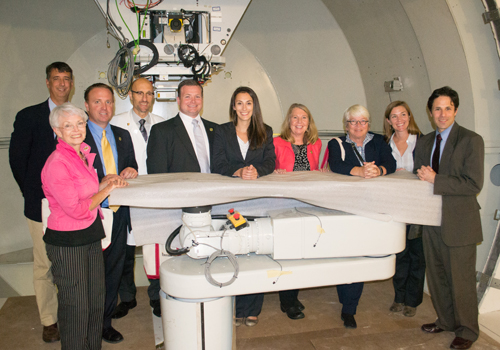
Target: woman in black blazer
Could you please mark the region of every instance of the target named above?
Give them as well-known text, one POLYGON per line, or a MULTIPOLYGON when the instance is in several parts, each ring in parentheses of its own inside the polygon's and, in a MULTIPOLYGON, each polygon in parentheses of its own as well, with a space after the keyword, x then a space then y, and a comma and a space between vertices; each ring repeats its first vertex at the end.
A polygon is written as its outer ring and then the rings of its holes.
MULTIPOLYGON (((393 278, 393 284, 395 292, 395 296, 394 301, 390 308, 390 312, 398 312, 403 311, 404 316, 411 317, 416 314, 416 308, 422 303, 425 274, 426 269, 422 238, 422 225, 406 225, 406 245, 404 250, 396 255, 396 269, 393 278)), ((387 142, 391 147, 393 155, 397 163, 397 171, 402 170, 413 172, 414 164, 414 155, 416 143, 421 133, 414 119, 410 108, 406 102, 402 101, 394 101, 388 105, 385 112, 384 133, 387 142)))
MULTIPOLYGON (((212 173, 217 173, 228 176, 239 177, 245 180, 252 180, 269 174, 274 171, 276 159, 271 128, 264 124, 258 98, 254 91, 248 87, 239 87, 234 92, 232 96, 229 110, 230 122, 220 125, 215 131, 213 147, 213 158, 211 166, 212 173)), ((263 302, 264 293, 236 296, 236 325, 238 326, 244 323, 248 326, 255 326, 258 322, 258 315, 260 314, 263 302)))

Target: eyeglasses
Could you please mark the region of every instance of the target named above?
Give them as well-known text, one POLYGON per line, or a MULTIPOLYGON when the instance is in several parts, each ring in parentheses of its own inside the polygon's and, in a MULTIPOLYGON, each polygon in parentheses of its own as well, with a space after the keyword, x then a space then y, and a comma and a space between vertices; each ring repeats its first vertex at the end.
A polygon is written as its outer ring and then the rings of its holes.
POLYGON ((359 124, 363 126, 367 125, 370 122, 366 120, 348 120, 347 123, 348 123, 352 126, 357 125, 355 124, 359 124))
POLYGON ((59 127, 63 129, 66 131, 70 131, 74 129, 75 127, 80 130, 85 128, 87 124, 86 122, 80 121, 82 122, 78 122, 76 125, 70 124, 65 124, 61 127, 59 127))
POLYGON ((136 94, 140 96, 142 98, 145 94, 148 97, 152 97, 154 96, 154 92, 146 92, 146 93, 142 91, 135 91, 131 90, 131 92, 136 94))

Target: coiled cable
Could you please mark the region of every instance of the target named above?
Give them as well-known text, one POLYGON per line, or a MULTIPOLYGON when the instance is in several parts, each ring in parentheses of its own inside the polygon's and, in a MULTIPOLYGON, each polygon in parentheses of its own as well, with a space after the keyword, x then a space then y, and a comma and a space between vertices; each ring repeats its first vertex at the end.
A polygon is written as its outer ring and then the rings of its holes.
POLYGON ((220 288, 227 286, 233 283, 237 279, 239 272, 239 266, 235 255, 230 252, 226 250, 220 249, 212 253, 205 264, 205 276, 207 281, 211 284, 220 288), (210 270, 212 262, 220 257, 227 257, 233 266, 234 270, 232 278, 226 282, 220 282, 215 280, 212 275, 210 270))
POLYGON ((131 85, 134 73, 134 59, 132 49, 125 46, 121 48, 113 59, 109 64, 108 71, 107 75, 109 84, 114 87, 121 98, 126 98, 130 85, 131 85))

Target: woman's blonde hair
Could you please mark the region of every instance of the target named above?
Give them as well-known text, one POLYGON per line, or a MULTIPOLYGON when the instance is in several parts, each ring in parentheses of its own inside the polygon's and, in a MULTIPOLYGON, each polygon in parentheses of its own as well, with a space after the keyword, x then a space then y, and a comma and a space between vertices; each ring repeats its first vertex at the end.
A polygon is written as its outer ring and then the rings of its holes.
POLYGON ((281 127, 281 132, 280 137, 288 142, 295 143, 295 140, 291 133, 290 122, 292 115, 293 109, 298 108, 302 110, 307 114, 309 123, 308 128, 305 133, 303 139, 303 143, 309 144, 313 144, 317 141, 318 137, 318 131, 313 118, 309 110, 305 105, 297 103, 293 103, 289 108, 281 127))

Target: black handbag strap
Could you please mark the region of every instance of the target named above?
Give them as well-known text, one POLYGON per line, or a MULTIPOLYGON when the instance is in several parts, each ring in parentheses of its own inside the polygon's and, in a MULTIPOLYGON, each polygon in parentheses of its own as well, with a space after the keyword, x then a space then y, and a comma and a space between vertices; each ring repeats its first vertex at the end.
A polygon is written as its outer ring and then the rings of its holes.
POLYGON ((351 143, 353 149, 358 159, 361 163, 362 164, 366 163, 365 162, 365 161, 361 155, 358 151, 354 143, 351 143))

